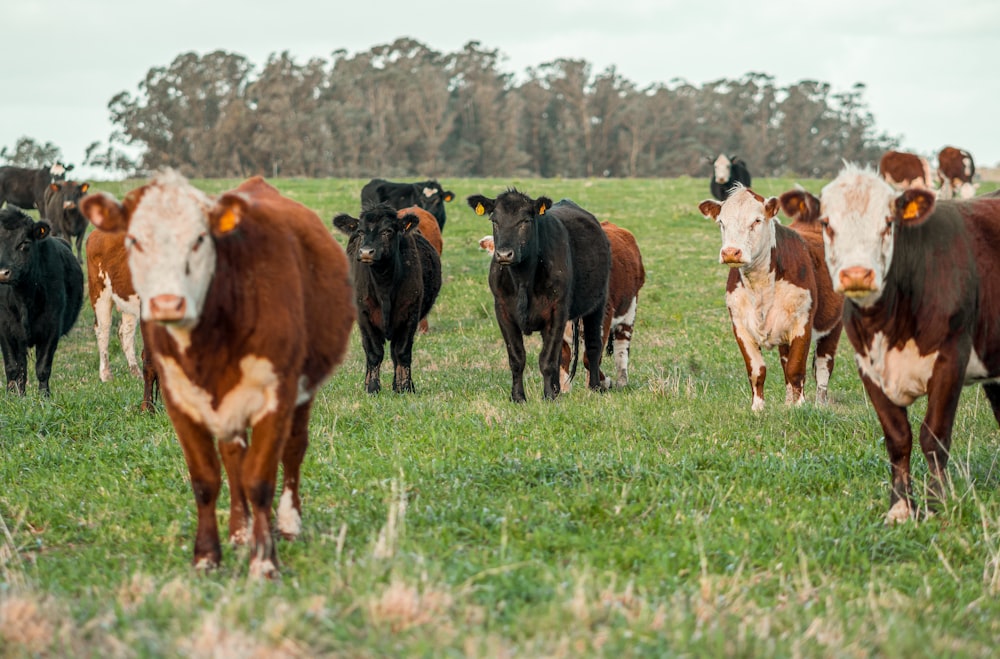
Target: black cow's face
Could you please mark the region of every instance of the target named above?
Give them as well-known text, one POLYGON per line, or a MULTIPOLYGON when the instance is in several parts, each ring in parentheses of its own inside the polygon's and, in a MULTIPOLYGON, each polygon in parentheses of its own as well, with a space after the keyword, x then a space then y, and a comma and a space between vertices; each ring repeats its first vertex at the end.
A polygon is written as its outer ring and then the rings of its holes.
POLYGON ((523 261, 530 248, 535 242, 537 218, 545 213, 552 204, 550 199, 543 197, 534 200, 524 194, 512 189, 502 194, 495 201, 480 195, 469 196, 468 202, 478 215, 489 215, 493 226, 494 252, 493 257, 497 264, 504 266, 515 265, 523 261))
POLYGON ((381 203, 363 210, 359 219, 342 214, 334 218, 333 223, 339 229, 350 235, 353 241, 357 241, 358 248, 356 258, 360 263, 373 264, 395 258, 399 251, 399 239, 418 225, 418 218, 411 213, 397 218, 397 213, 389 204, 381 203))
POLYGON ((37 248, 37 244, 48 237, 50 233, 50 226, 44 221, 36 222, 19 210, 8 206, 0 212, 0 284, 17 284, 30 270, 37 248))
POLYGON ((431 213, 440 220, 445 216, 445 209, 444 204, 453 200, 454 195, 451 191, 447 191, 435 180, 429 180, 414 184, 415 191, 415 195, 418 201, 417 205, 431 213))

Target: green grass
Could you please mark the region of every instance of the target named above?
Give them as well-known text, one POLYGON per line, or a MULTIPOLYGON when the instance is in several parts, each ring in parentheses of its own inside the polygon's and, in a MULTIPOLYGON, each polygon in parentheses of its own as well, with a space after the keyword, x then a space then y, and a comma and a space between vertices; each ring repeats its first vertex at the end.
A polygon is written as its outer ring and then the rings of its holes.
MULTIPOLYGON (((113 341, 114 382, 100 383, 90 308, 57 351, 50 401, 39 398, 32 372, 26 398, 0 397, 0 656, 248 656, 532 656, 797 655, 976 656, 992 654, 1000 636, 1000 433, 979 388, 964 391, 954 432, 951 493, 940 515, 923 522, 887 528, 888 464, 876 416, 864 396, 845 336, 831 382, 831 406, 787 408, 777 353, 769 353, 765 412, 751 414, 749 389, 723 301, 726 271, 717 264, 718 231, 695 207, 709 194, 706 180, 448 180, 458 199, 448 207, 441 295, 414 352, 415 396, 363 393, 363 353, 355 330, 347 360, 318 396, 303 475, 304 534, 295 543, 279 543, 282 579, 262 584, 248 579, 246 549, 225 547, 221 569, 201 576, 190 567, 196 516, 181 452, 165 414, 140 415, 141 383, 129 376, 119 346, 113 341), (555 402, 541 401, 537 336, 528 338, 527 404, 509 403, 510 376, 486 281, 488 261, 476 242, 491 226, 463 203, 470 193, 497 194, 511 184, 533 196, 567 197, 637 235, 648 278, 640 297, 628 389, 601 395, 578 386, 555 402)), ((327 226, 335 212, 357 212, 361 180, 276 180, 279 189, 317 211, 327 226)), ((800 182, 817 193, 822 181, 758 180, 760 193, 776 195, 800 182)), ((236 181, 198 181, 210 193, 229 189, 236 181)), ((107 183, 93 186, 120 195, 133 186, 107 183)), ((928 473, 922 456, 913 455, 916 479, 928 473)), ((917 403, 910 418, 919 422, 924 405, 917 403)), ((218 514, 227 523, 228 492, 218 514)))

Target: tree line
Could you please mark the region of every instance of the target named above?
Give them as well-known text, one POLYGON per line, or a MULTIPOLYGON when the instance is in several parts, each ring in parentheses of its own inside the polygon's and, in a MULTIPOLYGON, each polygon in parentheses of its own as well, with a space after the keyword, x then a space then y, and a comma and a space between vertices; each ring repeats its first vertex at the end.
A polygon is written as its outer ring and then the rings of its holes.
POLYGON ((343 50, 299 64, 287 51, 271 55, 259 71, 245 56, 223 51, 179 54, 169 66, 151 68, 135 92, 121 91, 108 104, 115 130, 106 143, 94 143, 87 151, 87 164, 139 175, 169 165, 190 176, 412 177, 661 177, 709 175, 708 157, 723 152, 744 158, 754 176, 828 177, 840 169, 843 159, 871 164, 900 140, 878 131, 864 100, 864 84, 837 93, 826 83, 808 80, 780 87, 769 74, 749 73, 736 80, 720 80, 697 86, 680 79, 641 87, 610 68, 595 74, 586 60, 560 59, 528 68, 520 78, 502 69, 504 55, 473 40, 456 53, 440 53, 417 41, 405 38, 352 55, 343 50))

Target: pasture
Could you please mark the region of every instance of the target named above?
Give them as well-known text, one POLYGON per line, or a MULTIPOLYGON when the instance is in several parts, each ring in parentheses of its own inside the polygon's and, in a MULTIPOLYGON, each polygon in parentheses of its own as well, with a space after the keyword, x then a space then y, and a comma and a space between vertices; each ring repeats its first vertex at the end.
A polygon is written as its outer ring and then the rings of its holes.
MULTIPOLYGON (((889 467, 877 418, 864 396, 846 336, 842 340, 830 384, 830 406, 814 406, 815 382, 807 381, 805 406, 787 408, 777 352, 767 353, 766 409, 751 413, 749 387, 724 303, 726 268, 718 264, 719 230, 696 209, 710 195, 707 178, 661 180, 442 180, 458 197, 447 206, 441 295, 413 349, 414 395, 364 394, 364 356, 355 326, 347 360, 318 395, 302 474, 303 532, 298 542, 279 542, 282 578, 272 583, 248 580, 246 550, 225 545, 221 569, 201 576, 190 565, 196 513, 181 451, 166 414, 140 415, 141 381, 129 376, 117 339, 112 340, 113 383, 101 383, 90 306, 56 353, 49 401, 41 398, 31 369, 27 396, 0 395, 0 656, 734 656, 988 656, 1000 641, 1000 430, 979 387, 964 390, 955 426, 949 496, 940 515, 919 523, 886 527, 889 467), (628 389, 599 394, 587 390, 579 368, 574 389, 554 402, 542 401, 537 335, 529 338, 525 405, 510 403, 510 374, 486 279, 489 260, 476 243, 491 227, 464 204, 471 193, 495 196, 510 184, 533 196, 565 197, 636 234, 648 276, 639 298, 628 389)), ((329 225, 333 214, 359 211, 360 180, 276 179, 280 191, 314 209, 342 245, 345 237, 329 225)), ((753 189, 774 196, 799 183, 818 194, 823 181, 763 179, 753 189)), ((92 188, 122 195, 133 183, 95 183, 92 188)), ((213 194, 238 181, 194 181, 213 194)), ((918 482, 928 471, 918 449, 912 461, 918 482)), ((220 524, 228 522, 228 491, 220 498, 220 524)))

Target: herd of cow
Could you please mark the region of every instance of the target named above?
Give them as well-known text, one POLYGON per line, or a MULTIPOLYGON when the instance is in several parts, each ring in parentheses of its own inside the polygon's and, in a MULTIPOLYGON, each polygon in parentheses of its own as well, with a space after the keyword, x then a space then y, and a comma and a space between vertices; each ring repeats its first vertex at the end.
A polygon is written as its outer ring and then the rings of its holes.
MULTIPOLYGON (((198 511, 193 563, 200 568, 216 567, 222 556, 215 511, 224 467, 231 494, 229 540, 250 545, 250 574, 269 577, 279 574, 271 520, 280 462, 284 479, 273 523, 284 539, 301 533, 300 468, 308 443, 308 419, 317 390, 345 357, 350 332, 357 322, 365 357, 365 390, 378 394, 386 341, 393 365, 393 391, 413 392, 412 347, 441 289, 441 231, 446 223, 445 204, 455 197, 435 180, 401 184, 374 178, 361 192, 361 213, 335 215, 331 224, 349 237, 345 251, 313 211, 285 197, 258 176, 229 192, 211 198, 174 171, 163 171, 119 200, 64 179, 64 171, 0 169, 0 304, 0 335, 9 390, 25 394, 28 348, 35 347, 38 386, 45 395, 57 341, 75 324, 82 303, 84 274, 68 240, 83 238, 62 221, 73 213, 96 228, 87 239, 87 278, 99 347, 101 380, 111 379, 107 355, 113 307, 123 312, 119 333, 132 373, 145 375, 144 406, 152 404, 154 382, 161 386, 163 404, 183 448, 198 511), (134 357, 136 324, 144 337, 143 365, 134 357), (36 222, 16 206, 37 207, 43 220, 36 222)), ((982 382, 995 416, 1000 419, 1000 289, 1000 193, 952 201, 920 184, 897 190, 884 158, 882 174, 849 164, 816 196, 800 188, 767 199, 753 191, 745 162, 724 156, 716 160, 709 198, 697 208, 721 228, 720 262, 730 267, 725 298, 750 383, 752 410, 764 409, 765 350, 778 347, 786 385, 786 404, 802 404, 811 344, 817 403, 825 402, 842 328, 855 350, 859 375, 883 427, 892 469, 889 522, 918 516, 910 474, 912 436, 906 408, 919 396, 929 398, 919 440, 932 472, 927 504, 942 497, 955 411, 963 385, 982 382), (779 210, 793 221, 786 227, 778 219, 779 210)), ((493 231, 479 243, 490 253, 489 285, 511 372, 511 401, 524 401, 525 334, 541 333, 539 363, 545 398, 554 399, 572 383, 581 332, 589 387, 597 391, 627 384, 629 347, 645 272, 635 236, 566 199, 533 198, 513 187, 492 198, 477 193, 466 198, 470 209, 491 221, 493 231), (604 352, 614 357, 613 378, 600 370, 604 352)), ((946 172, 948 190, 966 191, 972 182, 946 172)))

